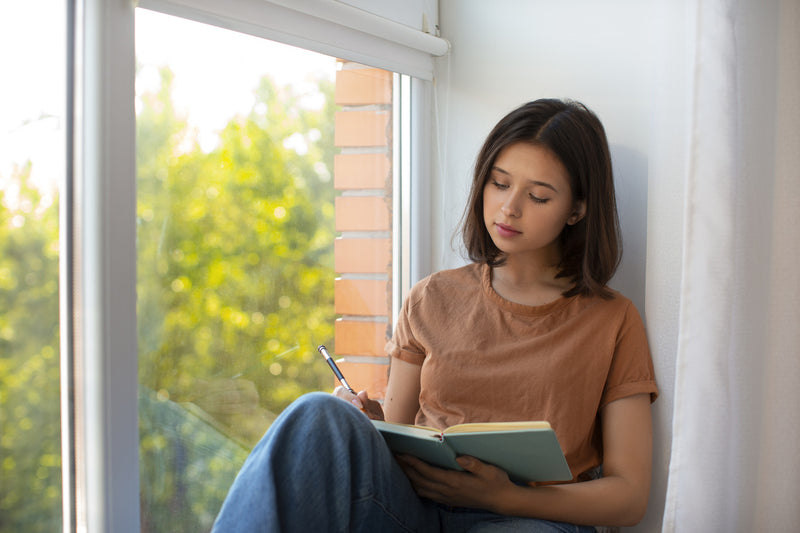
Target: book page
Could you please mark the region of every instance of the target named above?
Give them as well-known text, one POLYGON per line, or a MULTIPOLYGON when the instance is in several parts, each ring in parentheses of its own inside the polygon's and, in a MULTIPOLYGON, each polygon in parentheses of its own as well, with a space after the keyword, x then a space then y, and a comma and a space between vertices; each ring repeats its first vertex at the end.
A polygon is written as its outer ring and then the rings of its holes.
POLYGON ((506 422, 484 423, 473 423, 457 424, 446 429, 441 433, 448 434, 476 432, 499 431, 507 431, 533 429, 550 429, 550 424, 545 421, 522 421, 520 422, 506 422))
POLYGON ((390 431, 394 433, 403 434, 423 436, 433 436, 440 435, 441 432, 437 429, 424 426, 420 426, 389 422, 376 420, 372 420, 373 425, 378 429, 382 431, 390 431))

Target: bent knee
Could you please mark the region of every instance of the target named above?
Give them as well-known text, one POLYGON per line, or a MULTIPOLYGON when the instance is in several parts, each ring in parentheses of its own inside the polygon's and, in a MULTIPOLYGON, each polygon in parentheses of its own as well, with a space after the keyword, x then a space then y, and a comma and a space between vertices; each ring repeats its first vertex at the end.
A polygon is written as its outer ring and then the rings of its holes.
POLYGON ((338 416, 340 412, 346 415, 358 414, 358 410, 343 400, 329 393, 321 392, 312 392, 303 395, 293 402, 289 409, 299 412, 321 414, 327 417, 338 416))

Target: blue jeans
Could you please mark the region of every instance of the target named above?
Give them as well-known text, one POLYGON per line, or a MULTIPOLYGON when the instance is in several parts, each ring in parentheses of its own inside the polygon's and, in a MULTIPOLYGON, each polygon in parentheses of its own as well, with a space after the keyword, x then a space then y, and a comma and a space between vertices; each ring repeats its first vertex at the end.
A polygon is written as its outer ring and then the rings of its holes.
POLYGON ((213 532, 371 532, 473 532, 504 531, 549 532, 587 532, 595 530, 569 524, 502 516, 485 511, 466 509, 452 509, 418 497, 380 435, 365 416, 346 402, 325 393, 312 393, 299 398, 281 414, 247 458, 231 488, 214 525, 213 532))

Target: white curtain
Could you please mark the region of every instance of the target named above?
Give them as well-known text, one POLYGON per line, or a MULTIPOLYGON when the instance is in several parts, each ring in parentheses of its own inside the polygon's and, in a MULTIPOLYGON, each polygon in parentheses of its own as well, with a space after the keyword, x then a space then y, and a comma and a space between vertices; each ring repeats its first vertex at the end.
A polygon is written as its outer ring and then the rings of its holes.
POLYGON ((678 346, 675 374, 673 433, 667 493, 662 528, 668 532, 800 532, 800 280, 800 49, 800 3, 795 0, 689 0, 692 23, 690 128, 686 136, 688 159, 685 188, 683 259, 678 346))

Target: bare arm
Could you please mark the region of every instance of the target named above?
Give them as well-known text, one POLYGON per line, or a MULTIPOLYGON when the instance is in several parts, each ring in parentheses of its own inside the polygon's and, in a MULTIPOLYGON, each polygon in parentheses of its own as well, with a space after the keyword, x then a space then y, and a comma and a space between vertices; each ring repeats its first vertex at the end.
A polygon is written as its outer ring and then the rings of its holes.
POLYGON ((413 424, 419 407, 420 382, 421 366, 412 364, 398 359, 392 358, 386 396, 384 403, 384 410, 387 421, 408 424, 413 424))
POLYGON ((602 479, 578 483, 535 487, 525 487, 513 484, 502 470, 471 458, 463 457, 458 460, 468 473, 442 470, 411 457, 402 457, 401 463, 415 488, 420 495, 451 505, 482 508, 506 515, 533 517, 579 524, 615 526, 633 525, 640 521, 646 510, 650 485, 652 446, 652 426, 649 395, 640 394, 612 402, 601 410, 604 453, 604 475, 602 479))

